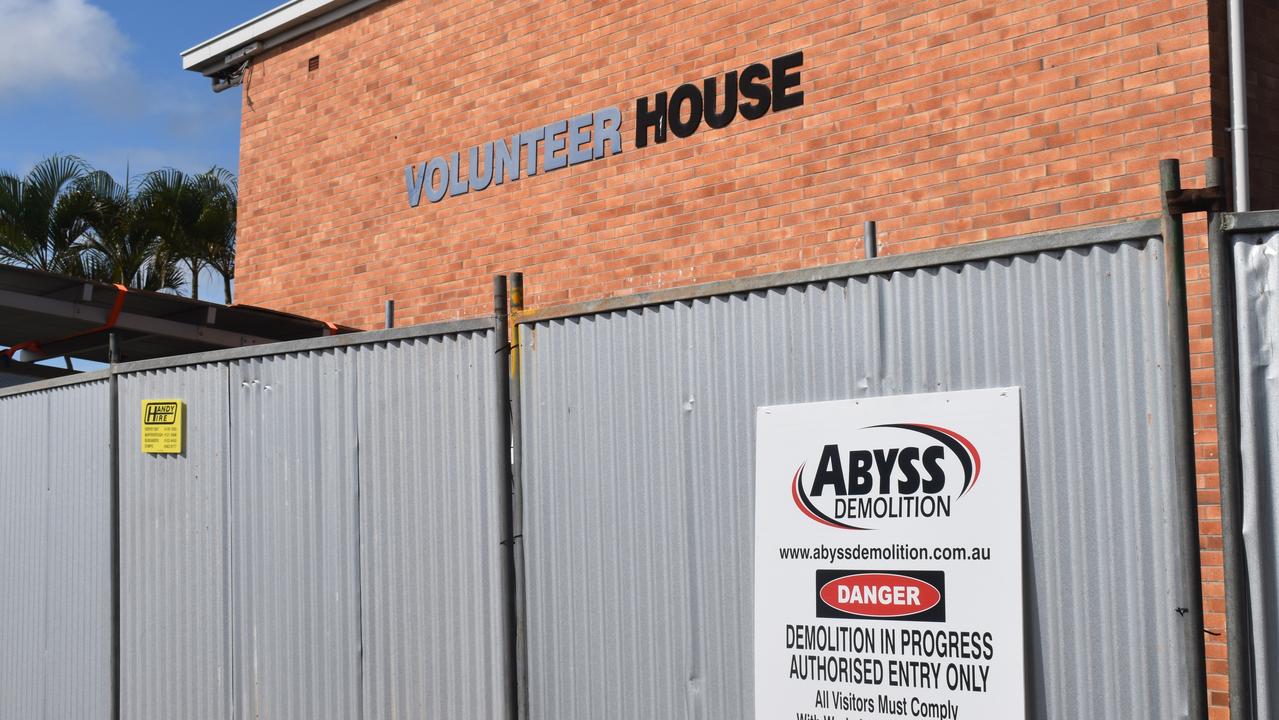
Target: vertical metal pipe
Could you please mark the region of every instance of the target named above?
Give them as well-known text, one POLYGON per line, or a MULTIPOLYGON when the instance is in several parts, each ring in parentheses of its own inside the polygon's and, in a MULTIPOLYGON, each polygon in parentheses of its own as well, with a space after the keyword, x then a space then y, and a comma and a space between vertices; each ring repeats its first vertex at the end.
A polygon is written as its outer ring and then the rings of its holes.
POLYGON ((509 379, 511 354, 510 349, 507 278, 498 274, 493 279, 495 412, 498 425, 498 441, 494 444, 499 476, 501 537, 499 541, 502 549, 503 571, 504 624, 506 628, 506 678, 504 718, 516 720, 518 711, 517 652, 516 640, 517 614, 513 521, 511 500, 513 491, 510 391, 509 379))
POLYGON ((1240 212, 1250 210, 1250 202, 1246 79, 1243 10, 1243 0, 1228 0, 1227 7, 1228 33, 1229 77, 1231 112, 1231 134, 1233 175, 1234 209, 1240 212))
POLYGON ((394 327, 395 305, 393 298, 385 301, 385 328, 389 329, 394 327))
POLYGON ((522 272, 514 272, 509 278, 511 322, 511 360, 509 372, 512 452, 511 534, 514 559, 515 620, 517 703, 517 717, 521 720, 528 718, 527 611, 527 595, 523 535, 521 375, 523 354, 520 315, 524 309, 524 277, 522 272))
MULTIPOLYGON (((1235 720, 1250 720, 1255 717, 1255 688, 1252 667, 1250 596, 1242 531, 1242 463, 1240 438, 1238 347, 1234 268, 1231 243, 1222 223, 1223 216, 1217 213, 1209 213, 1208 243, 1212 310, 1218 463, 1224 567, 1230 714, 1235 720)), ((1207 186, 1221 185, 1223 180, 1222 162, 1219 157, 1208 160, 1207 186)))
POLYGON ((120 353, 117 336, 115 332, 108 334, 108 361, 110 365, 109 386, 109 467, 110 567, 111 643, 109 717, 113 720, 121 720, 121 565, 120 456, 119 389, 116 367, 120 360, 120 353))
POLYGON ((865 259, 871 259, 877 257, 877 233, 876 222, 872 220, 864 222, 864 233, 865 259))
POLYGON ((1181 485, 1187 528, 1182 539, 1181 561, 1193 588, 1191 596, 1184 599, 1184 633, 1188 676, 1192 679, 1188 692, 1189 717, 1207 720, 1207 704, 1203 613, 1194 446, 1185 272, 1184 230, 1181 216, 1170 212, 1167 193, 1181 189, 1179 163, 1175 158, 1160 161, 1160 196, 1162 207, 1167 326, 1170 356, 1169 370, 1172 399, 1174 434, 1174 469, 1177 482, 1181 485))

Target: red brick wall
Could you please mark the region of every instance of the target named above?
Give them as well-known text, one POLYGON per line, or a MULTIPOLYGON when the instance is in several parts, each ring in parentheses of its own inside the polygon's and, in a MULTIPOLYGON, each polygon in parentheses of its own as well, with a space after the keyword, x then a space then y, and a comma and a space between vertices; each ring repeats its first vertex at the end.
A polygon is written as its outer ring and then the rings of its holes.
MULTIPOLYGON (((487 313, 492 273, 524 270, 528 305, 536 307, 861 258, 861 222, 878 220, 883 255, 1158 214, 1158 160, 1179 157, 1187 186, 1202 185, 1202 167, 1222 129, 1211 108, 1221 80, 1210 72, 1209 3, 1183 0, 1082 2, 732 2, 709 0, 648 3, 440 2, 390 0, 255 60, 244 88, 238 293, 242 301, 358 326, 379 327, 384 299, 395 299, 400 324, 487 313), (404 166, 610 105, 622 108, 624 153, 414 208, 407 206, 404 166), (638 150, 632 142, 635 99, 798 50, 804 51, 804 106, 638 150)), ((1188 225, 1188 269, 1207 629, 1224 631, 1212 396, 1211 339, 1203 223, 1188 225)), ((1225 635, 1208 637, 1212 718, 1226 718, 1225 635)))
POLYGON ((1042 2, 984 3, 758 3, 748 7, 717 1, 585 6, 580 3, 425 3, 403 0, 376 7, 256 61, 243 96, 239 293, 242 300, 361 326, 378 324, 383 299, 394 298, 404 322, 472 315, 485 311, 490 273, 520 269, 528 273, 531 303, 541 305, 857 258, 863 219, 878 220, 883 252, 892 253, 1155 214, 1158 158, 1179 156, 1193 175, 1211 150, 1206 9, 1196 2, 1042 2), (636 98, 803 49, 805 106, 641 149, 630 147, 615 156, 412 209, 406 204, 404 165, 609 105, 620 105, 629 124, 636 98), (306 71, 311 56, 320 56, 320 70, 306 71))

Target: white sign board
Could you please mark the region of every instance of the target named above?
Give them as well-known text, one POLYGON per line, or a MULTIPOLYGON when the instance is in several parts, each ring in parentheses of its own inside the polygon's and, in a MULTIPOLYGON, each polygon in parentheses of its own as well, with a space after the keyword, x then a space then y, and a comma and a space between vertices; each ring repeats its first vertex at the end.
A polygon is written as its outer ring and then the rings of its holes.
POLYGON ((1011 388, 763 407, 757 413, 755 609, 755 720, 868 720, 885 718, 1012 719, 1025 717, 1023 631, 1020 396, 1018 388, 1011 388))

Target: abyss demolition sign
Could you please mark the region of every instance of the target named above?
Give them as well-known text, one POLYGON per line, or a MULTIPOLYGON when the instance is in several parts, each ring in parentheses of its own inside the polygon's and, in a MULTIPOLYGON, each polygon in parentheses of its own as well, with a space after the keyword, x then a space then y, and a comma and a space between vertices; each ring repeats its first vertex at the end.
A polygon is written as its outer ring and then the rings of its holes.
POLYGON ((764 407, 757 412, 755 580, 755 720, 873 720, 897 718, 971 719, 1024 718, 1020 389, 1006 388, 764 407))

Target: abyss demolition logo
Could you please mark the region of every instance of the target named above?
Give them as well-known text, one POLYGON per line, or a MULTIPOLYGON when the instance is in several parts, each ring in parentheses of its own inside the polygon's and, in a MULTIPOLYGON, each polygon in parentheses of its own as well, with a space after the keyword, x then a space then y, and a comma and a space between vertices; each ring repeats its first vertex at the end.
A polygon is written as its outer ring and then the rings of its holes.
POLYGON ((805 475, 810 462, 803 462, 795 472, 791 482, 791 495, 796 507, 811 520, 833 528, 852 530, 874 529, 866 522, 921 518, 950 517, 952 501, 962 497, 974 487, 981 472, 981 457, 969 440, 955 431, 933 425, 901 423, 868 426, 857 431, 857 442, 850 448, 836 444, 824 445, 810 475, 805 475))

